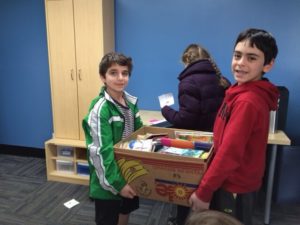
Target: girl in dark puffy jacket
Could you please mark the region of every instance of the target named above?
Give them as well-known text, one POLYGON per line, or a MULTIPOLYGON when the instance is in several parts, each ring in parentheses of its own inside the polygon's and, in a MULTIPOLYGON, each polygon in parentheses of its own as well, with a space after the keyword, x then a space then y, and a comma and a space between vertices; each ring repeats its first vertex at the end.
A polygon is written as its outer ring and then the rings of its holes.
MULTIPOLYGON (((182 56, 182 61, 185 66, 185 68, 180 74, 178 78, 180 82, 179 83, 178 97, 179 103, 179 110, 177 111, 168 106, 164 106, 161 111, 166 120, 172 124, 172 127, 177 128, 204 131, 212 131, 215 118, 225 95, 225 91, 230 85, 230 83, 221 73, 208 51, 201 46, 196 44, 190 44, 185 50, 182 56)), ((167 224, 174 225, 183 225, 189 212, 190 207, 180 206, 178 204, 176 218, 170 218, 167 224)))
POLYGON ((162 114, 168 122, 169 122, 176 128, 188 129, 206 131, 212 131, 213 125, 218 109, 220 106, 224 97, 226 88, 230 86, 230 82, 225 78, 224 78, 208 51, 199 45, 195 44, 190 44, 185 50, 182 56, 182 61, 185 66, 185 68, 180 74, 178 78, 180 82, 178 91, 179 109, 178 111, 168 106, 164 106, 161 110, 162 114))
POLYGON ((182 56, 182 61, 185 66, 185 68, 178 77, 179 81, 178 91, 179 109, 178 111, 168 106, 164 106, 161 110, 162 114, 168 122, 169 122, 176 128, 188 129, 206 131, 212 131, 213 125, 216 115, 224 97, 226 88, 230 86, 229 81, 223 77, 221 73, 208 51, 199 45, 195 44, 190 44, 185 50, 182 56))

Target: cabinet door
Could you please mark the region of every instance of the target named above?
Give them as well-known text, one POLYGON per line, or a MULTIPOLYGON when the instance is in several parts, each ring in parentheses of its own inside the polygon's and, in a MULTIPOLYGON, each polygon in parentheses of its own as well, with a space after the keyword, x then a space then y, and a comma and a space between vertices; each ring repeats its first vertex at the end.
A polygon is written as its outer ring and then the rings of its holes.
POLYGON ((113 50, 114 37, 113 32, 114 27, 113 24, 113 1, 109 0, 74 0, 74 18, 75 30, 76 52, 78 83, 79 127, 80 125, 80 139, 84 141, 84 134, 80 124, 87 112, 92 99, 96 97, 99 93, 102 83, 99 76, 99 63, 105 52, 113 50), (109 14, 104 16, 104 11, 109 14), (106 39, 104 35, 109 36, 106 39), (110 25, 106 26, 109 21, 110 25))
POLYGON ((78 107, 77 94, 77 84, 75 47, 74 30, 73 8, 73 4, 72 0, 46 0, 46 7, 47 33, 48 42, 49 60, 51 82, 52 104, 53 116, 54 134, 56 138, 79 139, 78 107))

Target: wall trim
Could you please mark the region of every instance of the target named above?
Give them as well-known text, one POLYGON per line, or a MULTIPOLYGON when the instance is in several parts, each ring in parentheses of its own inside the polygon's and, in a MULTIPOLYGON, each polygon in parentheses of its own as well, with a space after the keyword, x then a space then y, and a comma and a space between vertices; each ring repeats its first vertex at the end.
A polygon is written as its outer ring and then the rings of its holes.
POLYGON ((18 146, 8 145, 0 144, 0 154, 6 154, 22 156, 29 157, 45 158, 45 149, 39 148, 28 147, 18 146))

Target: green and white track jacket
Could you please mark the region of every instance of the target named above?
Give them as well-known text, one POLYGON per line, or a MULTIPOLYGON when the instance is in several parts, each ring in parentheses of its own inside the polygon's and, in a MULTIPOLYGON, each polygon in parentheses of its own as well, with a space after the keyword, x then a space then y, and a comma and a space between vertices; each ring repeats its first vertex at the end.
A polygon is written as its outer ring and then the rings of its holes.
MULTIPOLYGON (((124 128, 124 118, 113 99, 108 94, 103 86, 101 90, 100 95, 93 100, 90 105, 89 112, 82 122, 82 125, 85 133, 86 143, 88 151, 87 151, 90 173, 90 197, 97 199, 120 199, 119 193, 125 185, 126 182, 122 175, 115 159, 113 146, 121 140, 124 128)), ((139 113, 137 105, 137 98, 128 94, 129 93, 124 92, 125 98, 130 109, 135 117, 134 131, 138 129, 143 125, 139 113)))

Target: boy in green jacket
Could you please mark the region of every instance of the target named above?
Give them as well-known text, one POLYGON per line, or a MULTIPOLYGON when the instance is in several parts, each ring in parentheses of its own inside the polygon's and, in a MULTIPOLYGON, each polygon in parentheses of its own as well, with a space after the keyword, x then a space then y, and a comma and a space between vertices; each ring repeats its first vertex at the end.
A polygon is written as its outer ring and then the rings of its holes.
POLYGON ((101 90, 100 95, 93 100, 89 109, 89 113, 84 119, 82 124, 85 133, 90 173, 90 189, 89 194, 91 198, 95 200, 95 220, 97 225, 124 225, 128 224, 129 217, 129 213, 135 210, 139 207, 139 200, 135 192, 125 180, 123 177, 115 159, 113 146, 122 139, 127 137, 134 131, 141 127, 142 123, 137 105, 137 98, 128 94, 124 90, 128 83, 132 68, 132 59, 122 54, 112 52, 105 55, 100 62, 99 73, 104 86, 101 90))

